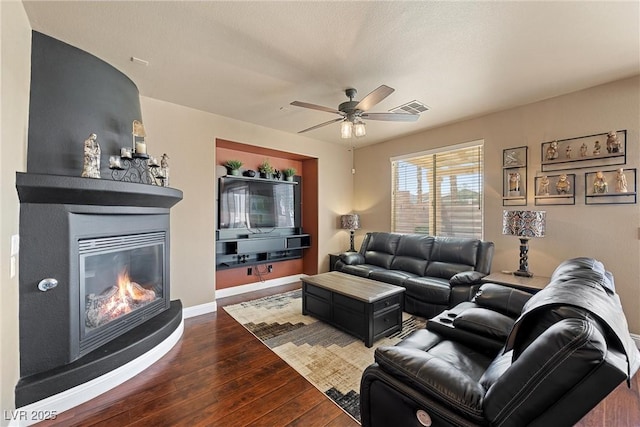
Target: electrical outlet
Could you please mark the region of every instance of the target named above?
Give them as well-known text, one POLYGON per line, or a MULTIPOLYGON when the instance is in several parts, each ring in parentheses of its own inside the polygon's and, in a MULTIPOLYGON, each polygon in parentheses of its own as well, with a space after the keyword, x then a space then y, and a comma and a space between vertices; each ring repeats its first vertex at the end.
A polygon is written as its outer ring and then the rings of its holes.
POLYGON ((268 265, 268 272, 272 272, 273 271, 273 267, 272 265, 268 265))
POLYGON ((252 275, 252 269, 253 268, 249 267, 247 269, 247 275, 252 275))

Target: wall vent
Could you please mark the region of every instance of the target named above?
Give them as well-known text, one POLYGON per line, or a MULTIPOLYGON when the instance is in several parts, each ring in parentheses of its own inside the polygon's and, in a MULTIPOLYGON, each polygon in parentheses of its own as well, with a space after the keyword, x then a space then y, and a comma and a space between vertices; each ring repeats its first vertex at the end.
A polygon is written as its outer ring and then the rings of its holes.
POLYGON ((425 104, 416 100, 414 100, 407 103, 394 108, 389 110, 389 112, 396 113, 402 113, 419 114, 423 112, 427 111, 431 108, 425 104))

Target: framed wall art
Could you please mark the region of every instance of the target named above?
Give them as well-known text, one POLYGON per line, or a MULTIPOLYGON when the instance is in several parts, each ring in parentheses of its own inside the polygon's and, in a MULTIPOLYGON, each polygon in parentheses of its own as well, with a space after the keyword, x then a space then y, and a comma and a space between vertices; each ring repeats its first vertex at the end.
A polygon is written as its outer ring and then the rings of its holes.
POLYGON ((626 130, 619 130, 572 138, 545 142, 541 144, 541 167, 543 172, 586 168, 603 167, 626 164, 626 130))
POLYGON ((625 169, 621 167, 613 170, 601 170, 585 173, 585 205, 602 204, 635 204, 637 200, 637 190, 636 169, 625 169))
POLYGON ((523 206, 527 204, 527 160, 528 146, 521 146, 523 147, 510 148, 503 150, 503 206, 523 206))
POLYGON ((548 175, 536 176, 534 180, 535 201, 535 205, 575 205, 575 174, 560 174, 558 175, 548 175))

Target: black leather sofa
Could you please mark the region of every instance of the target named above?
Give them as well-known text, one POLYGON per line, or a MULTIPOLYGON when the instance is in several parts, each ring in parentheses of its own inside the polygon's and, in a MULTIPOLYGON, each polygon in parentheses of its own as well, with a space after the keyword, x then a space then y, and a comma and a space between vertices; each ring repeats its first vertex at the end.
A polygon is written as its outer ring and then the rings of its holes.
POLYGON ((371 232, 366 234, 359 251, 340 254, 339 259, 334 266, 335 270, 404 287, 404 308, 406 312, 429 318, 460 302, 470 300, 480 286, 482 278, 490 273, 494 249, 494 243, 469 238, 437 237, 419 234, 405 234, 382 232, 371 232))
POLYGON ((553 274, 549 286, 532 296, 503 286, 491 284, 483 285, 474 300, 444 312, 428 323, 426 329, 415 331, 396 346, 376 348, 375 362, 364 371, 361 382, 361 413, 363 427, 400 426, 491 426, 510 427, 533 426, 572 426, 620 383, 631 378, 640 365, 640 354, 629 334, 626 320, 611 276, 600 262, 587 258, 576 258, 562 263, 553 274), (501 348, 496 350, 496 342, 502 342, 501 348))

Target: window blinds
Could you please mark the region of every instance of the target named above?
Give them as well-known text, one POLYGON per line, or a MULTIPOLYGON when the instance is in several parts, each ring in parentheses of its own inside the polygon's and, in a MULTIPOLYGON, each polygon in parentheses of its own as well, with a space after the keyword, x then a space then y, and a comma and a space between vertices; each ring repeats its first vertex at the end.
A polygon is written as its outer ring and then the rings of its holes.
POLYGON ((475 144, 467 147, 435 152, 392 160, 392 230, 401 233, 420 233, 433 235, 482 238, 483 210, 482 206, 483 196, 483 144, 475 144))

